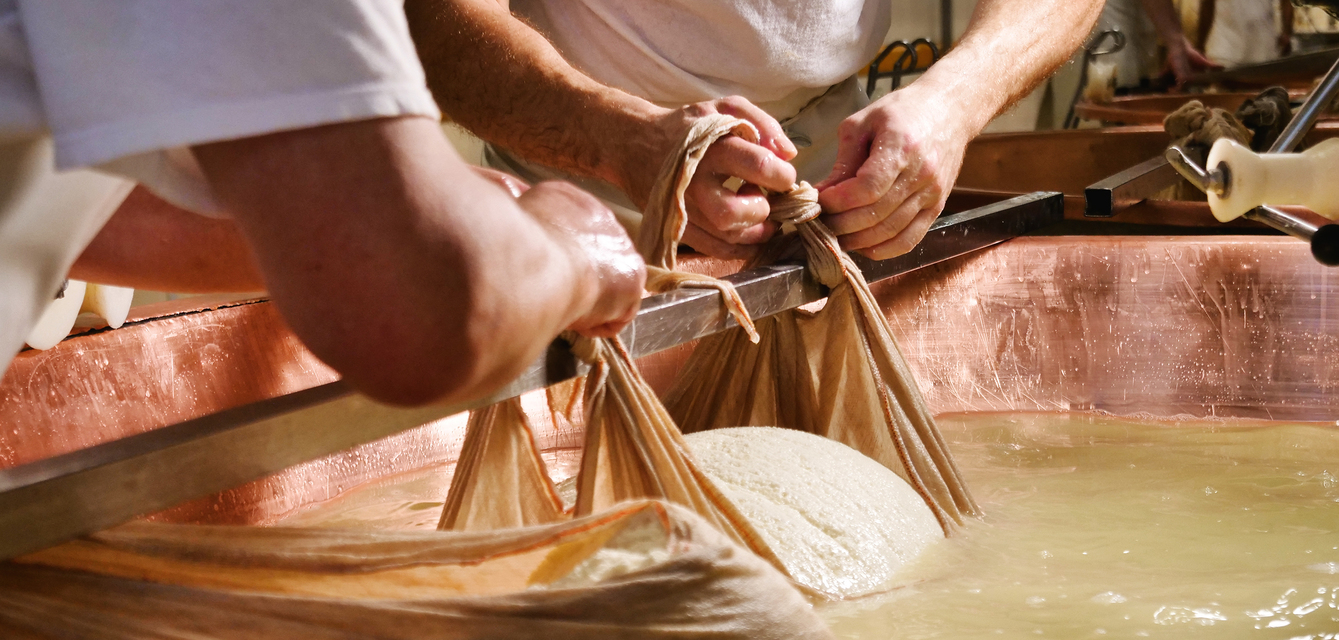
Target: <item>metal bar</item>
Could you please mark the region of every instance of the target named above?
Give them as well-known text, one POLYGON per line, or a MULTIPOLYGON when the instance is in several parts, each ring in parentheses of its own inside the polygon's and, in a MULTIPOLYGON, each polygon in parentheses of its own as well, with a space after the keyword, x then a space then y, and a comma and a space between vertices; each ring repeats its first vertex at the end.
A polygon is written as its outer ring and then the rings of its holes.
MULTIPOLYGON (((260 478, 284 468, 408 430, 431 421, 570 379, 584 371, 562 342, 557 342, 516 380, 485 400, 408 409, 386 406, 363 397, 341 381, 233 409, 0 472, 0 559, 11 558, 260 478)), ((1063 196, 1058 193, 1036 193, 939 219, 915 252, 890 261, 861 263, 873 282, 996 244, 1063 219, 1063 196)), ((722 312, 716 291, 676 291, 646 300, 637 318, 624 335, 634 355, 642 356, 729 328, 735 322, 722 312)), ((729 277, 753 315, 760 318, 805 304, 827 295, 797 263, 752 270, 729 277)))
POLYGON ((1310 242, 1319 228, 1319 226, 1284 211, 1267 206, 1262 206, 1247 212, 1243 217, 1266 225, 1293 237, 1310 242))
MULTIPOLYGON (((1122 210, 1139 203, 1176 184, 1182 175, 1168 163, 1168 158, 1164 156, 1150 159, 1085 188, 1085 217, 1111 217, 1122 210)), ((1308 97, 1270 149, 1270 153, 1288 152, 1294 150, 1311 130, 1319 117, 1339 93, 1339 60, 1330 55, 1326 60, 1333 60, 1329 70, 1319 86, 1308 97)), ((1306 224, 1283 212, 1272 210, 1251 213, 1245 216, 1291 235, 1301 232, 1306 224)), ((1202 164, 1202 159, 1197 159, 1196 164, 1202 164)))
POLYGON ((941 0, 940 5, 940 11, 941 31, 940 38, 942 51, 946 52, 952 47, 953 29, 953 0, 941 0))
POLYGON ((1312 129, 1316 121, 1331 103, 1339 89, 1339 60, 1337 58, 1317 88, 1309 95, 1269 150, 1270 153, 1292 152, 1301 143, 1303 139, 1312 129))
POLYGON ((1182 178, 1168 163, 1164 157, 1159 156, 1140 163, 1085 188, 1085 217, 1111 217, 1120 211, 1141 202, 1178 183, 1182 178))
POLYGON ((1188 84, 1195 85, 1222 84, 1249 84, 1262 87, 1284 83, 1294 80, 1309 81, 1325 72, 1339 57, 1339 49, 1332 48, 1308 53, 1289 56, 1265 62, 1198 74, 1188 79, 1188 84))

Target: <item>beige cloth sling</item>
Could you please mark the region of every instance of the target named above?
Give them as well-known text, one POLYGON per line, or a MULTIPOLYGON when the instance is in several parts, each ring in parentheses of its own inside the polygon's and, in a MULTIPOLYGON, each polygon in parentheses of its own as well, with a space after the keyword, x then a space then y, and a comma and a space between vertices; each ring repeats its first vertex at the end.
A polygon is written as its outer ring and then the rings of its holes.
MULTIPOLYGON (((839 247, 836 237, 821 222, 816 190, 804 182, 772 201, 772 218, 795 231, 803 246, 812 275, 832 291, 823 309, 813 314, 796 309, 760 321, 753 336, 736 329, 705 338, 698 345, 664 402, 684 433, 729 426, 776 426, 803 430, 837 440, 884 464, 904 479, 927 501, 947 534, 968 515, 978 513, 947 448, 861 271, 839 247)), ((681 197, 652 202, 665 207, 655 213, 663 220, 685 221, 687 214, 681 197)), ((689 148, 711 144, 735 119, 717 115, 715 128, 703 130, 689 148)), ((681 223, 663 222, 667 230, 681 223)))
POLYGON ((776 638, 827 638, 831 636, 803 597, 767 563, 740 548, 695 515, 676 505, 642 501, 559 524, 475 533, 341 531, 314 529, 133 524, 0 565, 0 636, 10 640, 43 638, 117 640, 165 639, 276 640, 401 640, 487 638, 776 638))
MULTIPOLYGON (((551 408, 571 416, 580 388, 587 429, 574 515, 563 511, 519 402, 514 399, 472 413, 460 462, 441 519, 438 532, 371 533, 321 530, 134 525, 34 554, 0 567, 0 636, 16 638, 404 638, 560 637, 565 638, 827 638, 831 635, 799 591, 779 572, 780 562, 737 510, 694 465, 680 433, 618 340, 569 337, 574 353, 592 366, 582 384, 561 386, 550 393, 551 408)), ((653 269, 652 287, 702 286, 720 289, 746 332, 753 327, 732 287, 714 279, 675 272, 673 252, 684 223, 679 220, 653 269)), ((709 142, 697 142, 670 190, 660 190, 682 210, 682 192, 709 142)), ((753 131, 746 123, 712 120, 692 140, 753 131)))
MULTIPOLYGON (((651 290, 667 290, 681 285, 719 288, 742 326, 700 343, 669 401, 691 430, 724 426, 773 425, 805 430, 836 439, 874 458, 903 477, 930 505, 946 532, 976 510, 860 271, 838 247, 835 237, 818 220, 817 192, 803 184, 774 204, 773 217, 797 229, 817 278, 834 289, 823 312, 811 316, 795 311, 761 321, 758 334, 730 285, 714 279, 675 271, 677 243, 687 223, 684 192, 708 146, 726 134, 756 139, 756 132, 747 122, 727 116, 701 118, 691 131, 680 154, 667 160, 647 209, 636 245, 649 265, 651 290)), ((785 568, 730 501, 695 466, 673 417, 647 386, 619 341, 568 336, 575 354, 593 366, 584 383, 586 438, 577 485, 576 516, 594 513, 632 499, 655 497, 686 506, 741 544, 785 572, 785 568)), ((562 519, 555 511, 552 488, 518 405, 478 412, 472 417, 467 446, 480 460, 463 462, 448 496, 442 527, 473 531, 475 526, 519 526, 540 518, 562 519), (466 515, 475 495, 496 503, 487 519, 466 515), (534 504, 535 513, 518 513, 515 504, 534 504), (487 440, 489 446, 477 449, 468 444, 487 440)))

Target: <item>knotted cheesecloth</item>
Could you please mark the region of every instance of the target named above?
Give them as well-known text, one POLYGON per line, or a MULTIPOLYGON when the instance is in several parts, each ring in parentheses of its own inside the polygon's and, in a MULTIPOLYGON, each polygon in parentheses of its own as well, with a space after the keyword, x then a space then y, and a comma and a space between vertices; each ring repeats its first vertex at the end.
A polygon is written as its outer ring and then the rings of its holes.
MULTIPOLYGON (((681 153, 667 160, 646 211, 636 245, 648 264, 648 290, 664 291, 681 286, 718 288, 741 327, 702 339, 663 405, 652 392, 617 339, 590 339, 568 334, 575 355, 593 366, 584 380, 585 442, 578 480, 574 515, 592 514, 633 498, 661 499, 686 506, 738 542, 787 572, 750 523, 695 465, 681 434, 719 427, 762 425, 799 429, 838 440, 897 472, 926 502, 947 534, 976 509, 860 270, 840 248, 834 235, 821 222, 816 190, 802 183, 774 200, 772 217, 795 232, 764 255, 774 255, 799 238, 815 278, 832 291, 820 312, 790 311, 753 323, 730 285, 711 277, 677 272, 675 250, 688 221, 683 193, 708 146, 726 134, 757 141, 757 132, 748 122, 720 114, 700 119, 689 133, 681 153)), ((564 518, 546 473, 516 470, 516 463, 542 466, 524 418, 515 409, 489 411, 487 423, 472 419, 469 443, 491 432, 489 464, 462 463, 449 496, 442 526, 472 531, 476 522, 494 526, 520 526, 541 518, 551 522, 564 518), (486 495, 501 518, 472 518, 459 515, 466 496, 486 495), (526 515, 513 508, 523 503, 535 505, 526 515), (526 478, 529 487, 517 490, 517 478, 526 478)))

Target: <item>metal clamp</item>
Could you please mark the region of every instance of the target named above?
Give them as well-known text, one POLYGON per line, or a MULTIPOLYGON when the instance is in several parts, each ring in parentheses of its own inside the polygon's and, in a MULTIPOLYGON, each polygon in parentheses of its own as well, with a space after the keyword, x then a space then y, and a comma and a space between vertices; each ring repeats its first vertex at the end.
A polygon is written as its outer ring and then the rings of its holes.
POLYGON ((1064 121, 1064 129, 1076 128, 1079 120, 1075 114, 1075 107, 1087 83, 1089 64, 1098 57, 1113 54, 1124 49, 1127 42, 1125 34, 1117 29, 1100 32, 1085 48, 1081 66, 1079 81, 1064 121), (1111 41, 1110 45, 1103 46, 1107 39, 1111 41))
POLYGON ((925 38, 918 38, 909 43, 905 41, 895 41, 883 49, 869 66, 867 73, 866 91, 867 97, 872 97, 879 80, 883 78, 891 78, 891 84, 890 91, 898 89, 904 74, 918 72, 919 60, 917 48, 922 45, 928 47, 931 55, 930 64, 937 62, 940 56, 940 51, 935 43, 925 38), (891 71, 883 72, 878 69, 894 52, 900 52, 894 63, 891 71))

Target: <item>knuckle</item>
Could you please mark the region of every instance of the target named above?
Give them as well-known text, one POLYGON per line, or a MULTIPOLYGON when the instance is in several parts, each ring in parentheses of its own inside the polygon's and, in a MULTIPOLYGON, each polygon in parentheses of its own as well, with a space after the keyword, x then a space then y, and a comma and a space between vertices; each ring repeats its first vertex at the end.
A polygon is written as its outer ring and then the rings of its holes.
POLYGON ((744 151, 743 166, 755 176, 764 176, 768 174, 772 164, 771 159, 771 154, 756 145, 751 145, 744 151))
POLYGON ((844 120, 838 125, 837 132, 840 139, 844 141, 854 139, 860 135, 861 127, 861 122, 852 117, 844 120))

